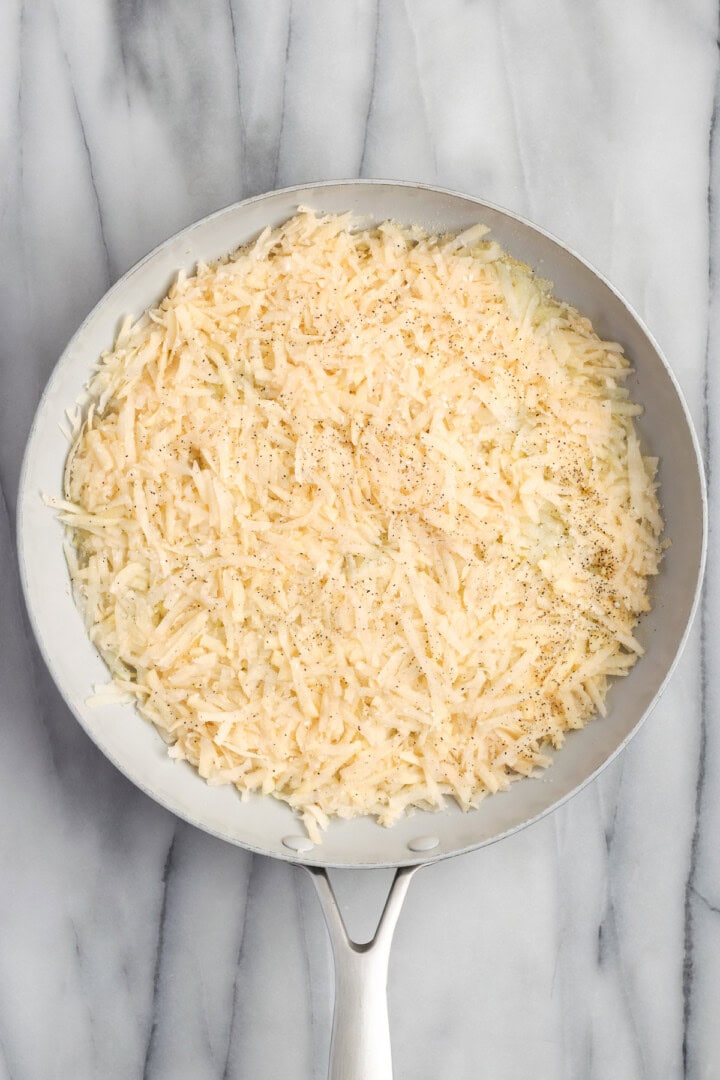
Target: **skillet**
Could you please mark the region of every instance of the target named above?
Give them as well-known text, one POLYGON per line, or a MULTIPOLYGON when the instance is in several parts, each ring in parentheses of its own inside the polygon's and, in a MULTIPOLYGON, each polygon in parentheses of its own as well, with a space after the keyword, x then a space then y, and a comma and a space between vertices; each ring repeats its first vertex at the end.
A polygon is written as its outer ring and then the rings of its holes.
POLYGON ((657 701, 680 655, 697 605, 706 551, 707 511, 704 477, 697 438, 681 390, 658 346, 637 315, 604 278, 561 242, 517 215, 471 197, 426 185, 376 180, 320 182, 264 194, 227 207, 186 228, 147 255, 111 288, 83 323, 59 359, 38 407, 25 452, 18 503, 18 554, 23 588, 32 625, 47 666, 72 712, 105 755, 148 796, 201 829, 254 852, 304 866, 313 877, 330 933, 336 965, 336 1001, 330 1063, 330 1080, 391 1080, 392 1072, 385 991, 391 937, 412 874, 423 865, 498 841, 558 807, 592 780, 624 748, 657 701), (651 582, 652 610, 642 618, 637 635, 647 651, 627 678, 615 682, 608 698, 609 715, 570 735, 550 769, 540 777, 521 780, 466 814, 451 805, 439 813, 418 811, 386 830, 368 818, 332 822, 320 846, 304 837, 291 810, 283 802, 258 796, 242 803, 232 787, 208 787, 188 764, 169 760, 163 740, 127 705, 87 706, 92 685, 107 681, 107 670, 89 640, 73 602, 62 548, 63 528, 41 500, 42 492, 60 497, 67 439, 62 430, 66 410, 77 398, 101 352, 111 346, 121 321, 128 313, 138 315, 165 295, 179 268, 190 272, 197 262, 216 259, 291 216, 300 205, 327 212, 351 211, 369 224, 389 218, 436 232, 461 230, 481 220, 501 246, 553 282, 555 295, 579 308, 602 337, 621 342, 632 363, 631 395, 646 408, 637 422, 644 452, 660 458, 659 483, 667 536, 672 540, 657 578, 651 582), (375 937, 362 946, 349 939, 327 868, 363 869, 391 867, 397 869, 375 937))

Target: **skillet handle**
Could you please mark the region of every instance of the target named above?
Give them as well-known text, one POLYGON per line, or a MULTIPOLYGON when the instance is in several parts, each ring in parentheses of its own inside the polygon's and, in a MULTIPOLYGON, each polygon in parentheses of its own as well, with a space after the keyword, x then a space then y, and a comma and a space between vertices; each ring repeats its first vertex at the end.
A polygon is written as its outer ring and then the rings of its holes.
POLYGON ((393 934, 410 881, 418 866, 399 869, 396 873, 374 937, 368 944, 358 944, 349 937, 330 881, 324 868, 305 865, 305 869, 310 873, 320 900, 332 945, 335 969, 335 1002, 330 1055, 329 1080, 392 1080, 391 1048, 386 995, 389 955, 393 934))

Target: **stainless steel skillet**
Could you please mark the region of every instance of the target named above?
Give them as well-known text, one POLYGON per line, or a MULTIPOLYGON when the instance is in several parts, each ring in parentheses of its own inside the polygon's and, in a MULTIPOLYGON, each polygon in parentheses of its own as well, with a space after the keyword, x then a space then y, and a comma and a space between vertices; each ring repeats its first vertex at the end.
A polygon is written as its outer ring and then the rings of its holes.
POLYGON ((39 405, 26 450, 19 495, 18 546, 21 575, 30 617, 44 658, 69 707, 105 755, 145 793, 194 825, 249 850, 304 865, 312 875, 322 902, 336 960, 336 1003, 330 1073, 333 1080, 389 1080, 392 1067, 384 989, 391 936, 412 873, 421 865, 491 843, 538 819, 577 792, 619 753, 647 715, 670 676, 687 635, 698 597, 706 546, 706 504, 703 473, 696 436, 678 384, 648 331, 608 282, 554 238, 512 214, 467 196, 421 185, 380 181, 346 181, 315 184, 268 193, 222 210, 178 233, 137 264, 109 291, 83 323, 58 362, 39 405), (629 387, 646 409, 639 423, 645 452, 660 457, 661 499, 671 545, 652 589, 653 609, 643 620, 638 634, 647 651, 628 678, 618 681, 609 694, 609 716, 570 736, 552 768, 539 779, 523 780, 466 815, 451 807, 439 814, 418 812, 387 830, 366 819, 332 823, 321 846, 315 847, 301 837, 296 819, 283 803, 259 797, 242 804, 233 789, 208 787, 188 765, 170 762, 160 737, 127 706, 87 707, 91 685, 106 680, 106 669, 87 637, 71 598, 60 526, 41 500, 41 491, 60 496, 67 441, 61 430, 66 409, 76 400, 100 353, 110 346, 122 317, 139 313, 163 296, 178 270, 220 256, 290 216, 300 204, 336 213, 349 210, 371 222, 391 218, 437 231, 461 229, 482 220, 502 246, 554 283, 556 293, 590 317, 599 334, 622 342, 636 370, 629 387), (398 867, 376 938, 369 945, 357 946, 346 935, 326 868, 398 867))

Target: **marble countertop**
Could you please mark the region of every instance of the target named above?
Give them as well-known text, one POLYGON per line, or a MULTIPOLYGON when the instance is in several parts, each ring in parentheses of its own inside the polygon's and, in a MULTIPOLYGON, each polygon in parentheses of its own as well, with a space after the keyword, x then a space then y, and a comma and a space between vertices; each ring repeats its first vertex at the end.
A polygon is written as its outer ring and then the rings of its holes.
MULTIPOLYGON (((215 208, 269 188, 318 179, 356 176, 416 179, 466 191, 516 210, 559 235, 609 276, 652 327, 683 385, 709 462, 713 507, 720 466, 714 444, 720 418, 720 228, 720 140, 715 140, 719 87, 717 1, 456 0, 228 0, 180 4, 165 0, 6 0, 0 7, 0 485, 0 631, 0 1080, 221 1080, 305 1080, 325 1077, 332 1005, 332 960, 319 906, 303 871, 225 845, 180 822, 132 787, 98 752, 65 708, 40 659, 25 618, 14 561, 14 505, 22 450, 37 400, 60 351, 86 312, 124 270, 164 237, 215 208)), ((720 588, 711 572, 702 612, 671 686, 641 733, 601 778, 553 815, 497 846, 424 870, 413 883, 396 935, 388 987, 397 1080, 660 1080, 720 1078, 720 588)))

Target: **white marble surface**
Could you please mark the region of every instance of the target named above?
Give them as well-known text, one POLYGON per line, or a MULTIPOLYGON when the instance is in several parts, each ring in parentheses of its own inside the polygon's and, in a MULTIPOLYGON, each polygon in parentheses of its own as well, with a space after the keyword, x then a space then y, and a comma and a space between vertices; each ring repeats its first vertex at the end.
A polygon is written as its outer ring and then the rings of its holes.
MULTIPOLYGON (((317 902, 301 871, 235 850, 177 821, 126 782, 96 751, 59 699, 28 633, 14 563, 14 502, 23 443, 42 387, 66 339, 106 287, 157 241, 199 216, 251 193, 306 180, 360 175, 417 179, 465 190, 519 211, 563 237, 609 275, 652 326, 685 389, 711 464, 711 495, 715 506, 720 462, 714 455, 720 421, 720 229, 720 139, 713 140, 719 93, 717 1, 526 0, 231 0, 179 3, 168 0, 4 0, 0 6, 0 482, 0 588, 0 1080, 221 1080, 305 1080, 325 1077, 332 995, 330 952, 317 902)), ((389 990, 397 1080, 660 1080, 720 1078, 720 591, 712 563, 705 607, 671 688, 630 749, 595 783, 552 817, 497 846, 423 871, 414 882, 395 938, 389 990)))

